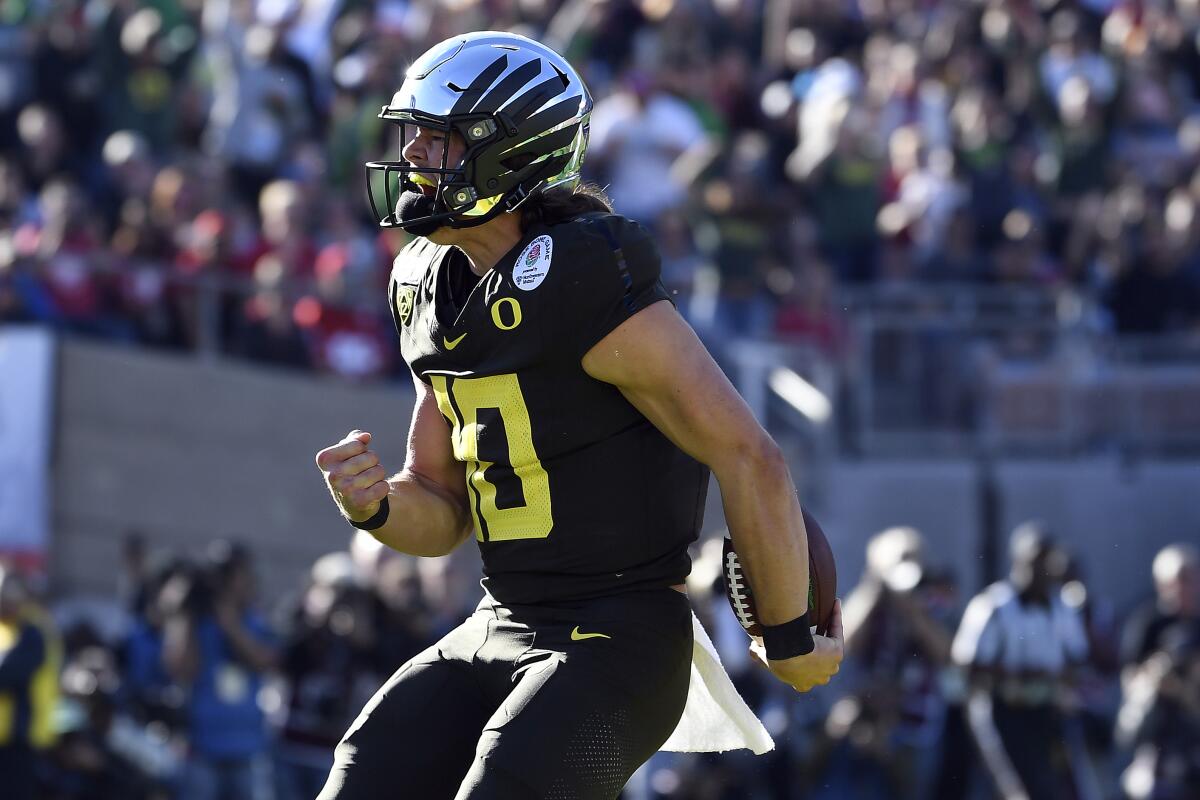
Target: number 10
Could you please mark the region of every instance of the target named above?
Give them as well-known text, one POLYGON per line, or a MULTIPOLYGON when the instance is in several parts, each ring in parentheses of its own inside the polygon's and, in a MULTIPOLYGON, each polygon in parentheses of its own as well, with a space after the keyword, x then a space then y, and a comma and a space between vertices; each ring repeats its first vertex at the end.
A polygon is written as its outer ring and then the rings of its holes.
POLYGON ((466 482, 479 541, 498 541, 547 538, 553 526, 549 478, 534 448, 530 416, 516 374, 510 373, 477 378, 450 378, 440 375, 430 376, 439 409, 452 427, 451 438, 455 458, 466 463, 466 482), (495 410, 503 427, 507 444, 507 454, 479 453, 480 411, 495 410), (524 504, 500 507, 498 503, 498 482, 516 479, 519 490, 524 504), (503 468, 511 464, 511 475, 503 468))

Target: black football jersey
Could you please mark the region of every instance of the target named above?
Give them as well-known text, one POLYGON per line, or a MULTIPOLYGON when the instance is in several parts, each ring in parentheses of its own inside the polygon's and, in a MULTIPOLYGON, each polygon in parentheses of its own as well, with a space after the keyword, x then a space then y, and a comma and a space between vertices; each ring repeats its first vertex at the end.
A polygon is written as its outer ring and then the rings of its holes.
POLYGON ((618 215, 590 214, 552 226, 535 225, 483 278, 477 280, 460 250, 418 238, 397 256, 388 289, 403 357, 416 375, 431 387, 451 429, 453 453, 465 466, 465 483, 483 563, 485 588, 501 603, 523 603, 583 599, 627 590, 682 582, 691 568, 686 548, 698 536, 708 478, 708 469, 678 449, 611 385, 591 378, 580 365, 586 351, 641 308, 669 298, 661 282, 658 253, 644 228, 618 215))

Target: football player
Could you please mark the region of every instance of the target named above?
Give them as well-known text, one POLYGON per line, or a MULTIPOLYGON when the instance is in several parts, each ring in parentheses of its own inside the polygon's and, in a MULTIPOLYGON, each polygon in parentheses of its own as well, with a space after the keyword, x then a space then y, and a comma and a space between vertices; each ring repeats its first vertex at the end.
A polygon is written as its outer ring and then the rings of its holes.
POLYGON ((381 116, 398 127, 401 159, 368 163, 369 190, 381 225, 399 227, 418 236, 395 259, 388 299, 417 394, 403 470, 390 476, 371 447, 371 433, 356 430, 316 456, 335 501, 348 521, 398 551, 421 556, 443 556, 473 533, 483 556, 485 597, 470 619, 398 670, 367 705, 343 738, 321 800, 380 798, 614 798, 630 776, 671 734, 685 707, 693 642, 689 603, 681 588, 690 568, 687 547, 697 538, 710 470, 717 476, 732 537, 754 583, 765 634, 765 660, 773 674, 802 692, 830 680, 843 656, 839 621, 828 638, 810 634, 806 535, 794 487, 782 455, 673 306, 661 282, 656 247, 640 225, 613 213, 601 195, 578 186, 593 101, 577 72, 557 52, 522 36, 486 31, 448 39, 419 57, 381 116))

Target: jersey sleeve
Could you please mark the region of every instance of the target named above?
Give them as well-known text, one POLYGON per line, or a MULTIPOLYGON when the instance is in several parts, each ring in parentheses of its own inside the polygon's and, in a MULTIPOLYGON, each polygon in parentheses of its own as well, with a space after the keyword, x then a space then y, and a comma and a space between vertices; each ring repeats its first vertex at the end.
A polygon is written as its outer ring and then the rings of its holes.
POLYGON ((397 338, 396 343, 402 359, 414 376, 421 380, 426 380, 411 368, 414 356, 411 328, 411 317, 416 313, 417 291, 421 276, 416 270, 420 267, 419 254, 414 254, 414 248, 411 243, 397 255, 388 281, 386 299, 390 315, 397 338))
POLYGON ((617 216, 602 216, 575 222, 579 232, 566 250, 568 274, 559 305, 563 319, 564 333, 561 342, 570 357, 580 358, 600 340, 635 314, 655 302, 671 299, 662 282, 660 257, 648 232, 635 222, 617 216))
POLYGON ((394 274, 389 277, 387 288, 387 299, 390 315, 397 338, 398 345, 403 336, 403 332, 398 310, 397 306, 399 287, 399 282, 394 274))

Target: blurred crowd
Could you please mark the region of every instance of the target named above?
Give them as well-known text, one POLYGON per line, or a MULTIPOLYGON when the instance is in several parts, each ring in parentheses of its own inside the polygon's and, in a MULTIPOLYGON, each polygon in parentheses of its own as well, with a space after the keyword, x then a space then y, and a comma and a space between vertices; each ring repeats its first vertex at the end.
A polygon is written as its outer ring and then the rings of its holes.
POLYGON ((371 695, 396 668, 462 621, 480 597, 478 582, 465 578, 455 558, 418 560, 391 552, 363 533, 346 549, 313 562, 304 586, 266 607, 259 601, 254 554, 242 543, 215 539, 198 558, 157 551, 139 533, 130 533, 125 544, 116 598, 44 603, 19 572, 0 567, 0 772, 4 777, 3 797, 23 800, 310 800, 318 793, 332 764, 333 748, 371 695))
MULTIPOLYGON (((964 596, 953 573, 929 558, 921 532, 904 526, 878 532, 867 546, 865 574, 845 593, 846 661, 835 683, 799 698, 749 659, 747 638, 730 612, 722 585, 720 537, 698 546, 688 592, 735 683, 774 736, 778 748, 767 756, 658 753, 628 784, 622 800, 844 800, 848 798, 903 800, 1191 800, 1200 785, 1200 551, 1188 543, 1168 546, 1129 576, 1146 587, 1144 603, 1119 612, 1088 584, 1080 564, 1043 523, 1021 524, 1011 535, 1009 574, 972 597, 964 596)), ((97 614, 97 606, 45 605, 17 571, 0 569, 0 773, 12 800, 309 800, 317 794, 332 763, 332 749, 367 699, 400 664, 431 644, 470 613, 481 595, 470 554, 418 560, 387 550, 366 534, 357 534, 346 550, 318 558, 295 593, 265 608, 256 596, 254 555, 242 544, 214 540, 199 559, 159 552, 132 533, 125 546, 116 625, 97 614)))
POLYGON ((559 48, 581 69, 596 99, 587 177, 608 188, 618 209, 653 228, 662 250, 665 280, 693 324, 713 342, 735 334, 803 342, 835 359, 852 344, 836 293, 845 287, 1024 286, 1049 293, 1076 292, 1095 303, 1097 329, 1126 334, 1195 333, 1200 318, 1200 1, 1188 0, 155 0, 12 0, 0 10, 0 319, 45 321, 73 332, 176 349, 197 349, 369 379, 400 372, 380 288, 402 236, 383 236, 364 213, 362 162, 397 151, 395 137, 375 116, 397 87, 407 64, 431 44, 460 31, 491 28, 523 32, 559 48))

